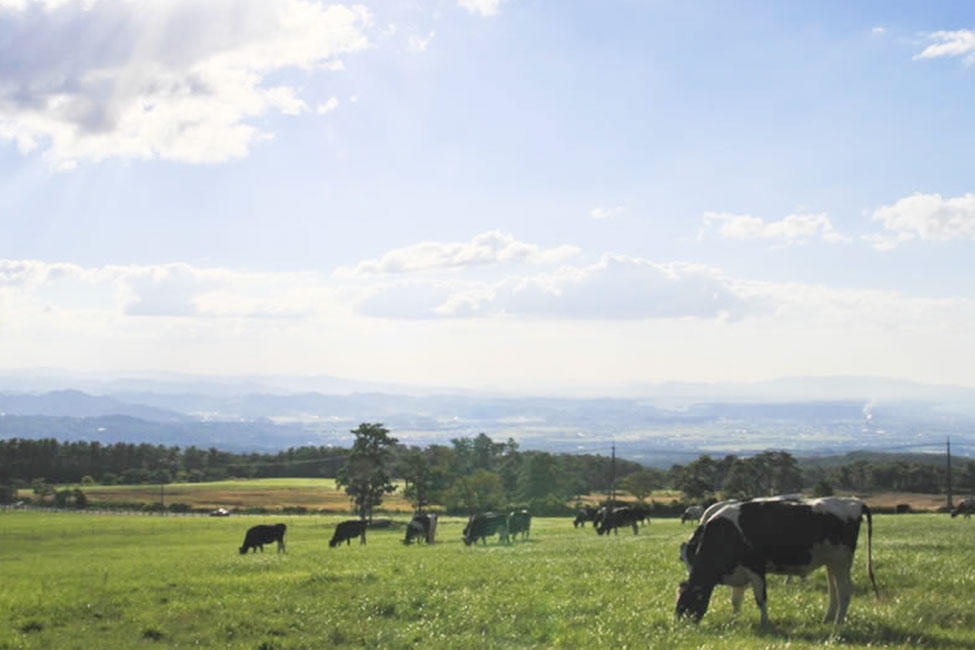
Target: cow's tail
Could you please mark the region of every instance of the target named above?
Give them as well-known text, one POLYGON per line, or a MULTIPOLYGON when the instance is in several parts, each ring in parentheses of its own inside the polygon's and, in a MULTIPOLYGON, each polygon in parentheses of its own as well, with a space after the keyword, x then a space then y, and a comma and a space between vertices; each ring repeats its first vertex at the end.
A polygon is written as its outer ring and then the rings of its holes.
POLYGON ((867 567, 868 575, 871 581, 875 595, 875 597, 879 598, 879 591, 876 583, 872 565, 872 519, 871 512, 868 506, 864 503, 863 507, 863 511, 866 516, 867 522, 867 532, 868 536, 867 551, 868 555, 867 562, 867 567))

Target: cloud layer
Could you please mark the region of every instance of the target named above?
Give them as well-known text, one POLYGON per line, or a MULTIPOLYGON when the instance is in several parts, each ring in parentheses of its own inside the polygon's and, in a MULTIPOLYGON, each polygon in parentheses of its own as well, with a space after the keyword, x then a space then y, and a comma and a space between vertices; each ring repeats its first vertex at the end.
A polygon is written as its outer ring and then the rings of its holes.
POLYGON ((116 157, 146 159, 158 158, 191 163, 217 162, 245 155, 254 142, 274 135, 255 125, 255 118, 274 112, 292 115, 310 110, 294 86, 267 82, 272 75, 288 69, 315 70, 342 68, 340 56, 366 49, 369 12, 359 5, 326 4, 313 0, 221 0, 203 3, 192 0, 155 0, 151 2, 116 0, 6 0, 0 6, 0 90, 0 138, 13 140, 24 153, 41 147, 52 166, 69 167, 80 161, 116 157))
POLYGON ((376 259, 362 261, 351 268, 342 268, 336 271, 337 275, 345 277, 379 274, 396 274, 446 270, 503 263, 519 263, 542 264, 562 261, 579 253, 579 247, 563 245, 548 249, 516 240, 512 235, 498 231, 489 231, 476 236, 469 242, 423 242, 390 251, 376 259))

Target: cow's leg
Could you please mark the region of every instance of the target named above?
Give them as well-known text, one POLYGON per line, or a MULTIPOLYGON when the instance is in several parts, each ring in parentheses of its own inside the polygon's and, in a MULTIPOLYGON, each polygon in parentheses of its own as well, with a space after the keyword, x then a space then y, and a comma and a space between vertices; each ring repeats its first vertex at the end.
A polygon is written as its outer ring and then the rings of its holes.
POLYGON ((767 601, 766 580, 764 575, 753 571, 749 571, 749 577, 756 602, 761 614, 761 625, 768 625, 769 621, 767 611, 767 601))
POLYGON ((842 624, 844 620, 854 589, 850 576, 850 569, 852 564, 852 560, 835 570, 835 578, 838 601, 838 608, 835 620, 836 624, 842 624))
POLYGON ((639 522, 635 521, 633 523, 633 531, 635 535, 638 535, 639 530, 638 523, 639 522))
POLYGON ((834 568, 831 564, 827 564, 827 580, 829 596, 828 608, 823 620, 824 623, 831 623, 835 622, 839 601, 837 580, 834 568))
POLYGON ((366 532, 365 528, 364 528, 361 534, 360 541, 360 545, 362 545, 366 544, 366 532))
POLYGON ((740 612, 741 604, 742 604, 745 590, 745 585, 741 586, 731 586, 731 600, 733 611, 736 615, 740 612))
POLYGON ((285 546, 283 538, 277 541, 277 549, 279 553, 284 552, 285 552, 285 546))

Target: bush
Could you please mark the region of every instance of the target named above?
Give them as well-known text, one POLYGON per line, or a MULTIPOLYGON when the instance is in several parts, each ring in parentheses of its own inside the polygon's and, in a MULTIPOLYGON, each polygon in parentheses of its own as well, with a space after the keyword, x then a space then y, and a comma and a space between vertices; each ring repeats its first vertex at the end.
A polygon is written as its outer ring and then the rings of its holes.
POLYGON ((7 504, 14 503, 17 499, 17 490, 11 485, 0 485, 0 504, 7 504))
POLYGON ((168 511, 176 513, 183 513, 190 512, 192 509, 189 504, 181 503, 171 503, 168 507, 168 511))
POLYGON ((834 495, 834 491, 830 483, 824 479, 817 482, 813 487, 811 494, 814 497, 825 497, 834 495))

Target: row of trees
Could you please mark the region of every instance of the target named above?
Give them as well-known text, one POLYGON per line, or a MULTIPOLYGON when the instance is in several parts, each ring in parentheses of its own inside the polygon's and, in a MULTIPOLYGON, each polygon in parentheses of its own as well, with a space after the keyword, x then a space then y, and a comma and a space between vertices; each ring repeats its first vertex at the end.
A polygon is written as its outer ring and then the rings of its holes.
MULTIPOLYGON (((39 483, 166 483, 172 481, 216 480, 231 477, 334 477, 350 496, 356 512, 365 517, 394 489, 393 476, 405 480, 404 495, 419 512, 435 504, 452 512, 477 511, 523 504, 540 514, 562 512, 574 496, 609 490, 612 475, 611 460, 605 456, 560 454, 520 450, 516 440, 497 442, 482 433, 472 438, 454 438, 449 445, 407 446, 399 443, 381 424, 364 423, 352 432, 355 437, 351 449, 307 446, 271 454, 236 454, 218 450, 130 444, 13 439, 0 441, 0 485, 25 487, 39 483)), ((729 455, 719 459, 704 455, 685 465, 674 465, 667 471, 646 468, 629 461, 616 459, 616 487, 642 500, 658 489, 679 489, 688 502, 723 497, 744 498, 809 490, 826 495, 834 490, 855 491, 891 490, 936 493, 946 488, 945 466, 919 461, 859 460, 834 467, 800 466, 795 457, 783 451, 767 451, 748 457, 729 455)), ((975 491, 975 460, 958 466, 954 477, 956 492, 975 491)))
MULTIPOLYGON (((392 481, 394 475, 404 480, 404 496, 419 513, 435 504, 444 506, 449 512, 475 512, 523 504, 539 514, 568 512, 566 503, 571 497, 609 488, 612 473, 609 459, 598 456, 580 456, 533 451, 520 452, 516 441, 496 442, 483 433, 474 438, 453 438, 450 446, 404 447, 380 424, 363 423, 353 432, 355 440, 346 462, 339 470, 336 483, 345 489, 359 515, 366 518, 395 487, 392 481)), ((662 477, 630 461, 617 461, 617 473, 645 497, 655 487, 662 487, 662 477)))

